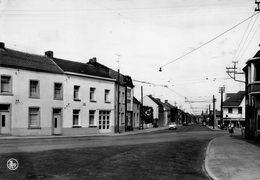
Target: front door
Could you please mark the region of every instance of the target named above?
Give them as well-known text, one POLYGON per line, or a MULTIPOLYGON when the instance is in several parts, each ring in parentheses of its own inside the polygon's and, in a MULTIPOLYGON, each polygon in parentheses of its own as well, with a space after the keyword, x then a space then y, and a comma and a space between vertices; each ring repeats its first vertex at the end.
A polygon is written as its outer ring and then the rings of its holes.
POLYGON ((62 123, 61 110, 59 109, 54 109, 53 112, 53 134, 56 135, 62 134, 62 123))
POLYGON ((8 112, 0 112, 0 122, 1 124, 0 128, 1 126, 0 130, 0 134, 10 134, 11 132, 11 128, 10 117, 10 113, 8 112))
POLYGON ((110 127, 110 111, 99 111, 99 130, 102 134, 103 131, 103 133, 106 132, 111 132, 110 127))

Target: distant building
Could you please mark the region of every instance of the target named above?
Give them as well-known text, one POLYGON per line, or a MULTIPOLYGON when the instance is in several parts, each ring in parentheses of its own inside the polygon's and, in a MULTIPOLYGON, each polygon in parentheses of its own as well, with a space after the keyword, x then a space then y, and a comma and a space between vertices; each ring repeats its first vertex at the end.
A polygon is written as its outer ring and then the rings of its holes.
POLYGON ((151 95, 150 95, 143 97, 143 103, 145 106, 149 106, 153 108, 154 124, 153 122, 154 126, 157 126, 162 127, 167 125, 168 123, 168 114, 167 109, 166 109, 164 104, 162 103, 160 99, 156 98, 151 95))
POLYGON ((228 95, 223 103, 223 120, 226 125, 227 125, 231 122, 232 123, 237 127, 240 127, 245 125, 245 92, 243 91, 239 91, 238 93, 230 94, 232 95, 228 94, 228 95))
POLYGON ((243 70, 244 70, 245 74, 245 81, 246 79, 245 88, 246 88, 245 95, 246 114, 245 121, 245 134, 246 138, 260 138, 260 51, 258 51, 253 58, 249 59, 246 63, 246 65, 243 70))
POLYGON ((137 128, 136 129, 141 127, 141 123, 140 119, 141 121, 140 117, 141 111, 140 112, 141 108, 141 104, 134 96, 133 98, 133 128, 137 128))

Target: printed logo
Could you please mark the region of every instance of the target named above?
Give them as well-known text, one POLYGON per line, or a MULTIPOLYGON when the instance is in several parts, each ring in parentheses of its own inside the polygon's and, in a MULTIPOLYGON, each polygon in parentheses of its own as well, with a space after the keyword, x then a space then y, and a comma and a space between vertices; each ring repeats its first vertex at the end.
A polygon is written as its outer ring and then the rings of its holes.
POLYGON ((13 171, 17 169, 18 169, 19 164, 17 160, 13 158, 12 158, 7 161, 7 165, 8 169, 13 171))

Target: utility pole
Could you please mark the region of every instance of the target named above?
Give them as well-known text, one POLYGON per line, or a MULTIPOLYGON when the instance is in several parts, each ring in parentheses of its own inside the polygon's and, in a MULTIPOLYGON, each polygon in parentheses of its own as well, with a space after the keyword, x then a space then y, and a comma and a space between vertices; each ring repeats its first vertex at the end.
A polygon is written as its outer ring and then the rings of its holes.
POLYGON ((222 125, 223 123, 223 94, 225 91, 225 86, 221 87, 219 87, 219 93, 221 93, 221 114, 220 121, 222 125))
POLYGON ((237 67, 236 66, 238 62, 239 61, 232 61, 233 65, 234 63, 233 67, 226 67, 226 72, 230 77, 231 78, 236 81, 245 83, 245 81, 237 80, 236 77, 237 74, 244 74, 244 72, 237 72, 237 67))
POLYGON ((260 1, 259 0, 255 0, 255 3, 257 6, 255 9, 256 12, 259 12, 260 10, 260 1))
POLYGON ((143 86, 141 86, 141 113, 142 127, 142 131, 144 129, 144 125, 143 116, 143 86))
POLYGON ((118 106, 117 111, 117 132, 120 133, 120 124, 119 126, 120 122, 120 76, 119 61, 120 55, 118 54, 114 54, 118 57, 117 60, 118 65, 117 80, 117 91, 118 89, 117 95, 118 99, 117 97, 117 108, 118 106))
POLYGON ((216 115, 215 108, 215 104, 216 100, 214 94, 213 96, 213 130, 215 127, 216 115))

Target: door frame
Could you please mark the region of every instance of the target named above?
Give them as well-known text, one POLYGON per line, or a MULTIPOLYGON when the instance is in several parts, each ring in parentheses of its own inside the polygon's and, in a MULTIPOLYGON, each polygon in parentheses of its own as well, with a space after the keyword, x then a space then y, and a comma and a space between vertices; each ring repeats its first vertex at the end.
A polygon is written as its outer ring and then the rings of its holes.
POLYGON ((53 107, 52 110, 51 115, 52 123, 51 121, 52 127, 51 126, 52 130, 52 135, 62 135, 62 131, 63 127, 62 129, 63 117, 63 108, 59 107, 53 107), (61 120, 60 124, 61 128, 60 126, 61 130, 61 133, 59 134, 55 134, 54 131, 55 126, 54 121, 54 110, 60 110, 60 114, 61 120))
MULTIPOLYGON (((0 110, 0 112, 9 112, 9 118, 10 124, 9 122, 10 126, 9 129, 9 133, 6 134, 12 134, 12 127, 11 129, 12 125, 12 115, 11 111, 12 113, 12 108, 10 107, 12 107, 10 103, 1 103, 0 105, 8 105, 9 107, 9 109, 7 110, 0 110)), ((2 133, 1 129, 3 128, 1 128, 2 124, 2 120, 0 123, 1 123, 0 130, 0 136, 2 133)))

